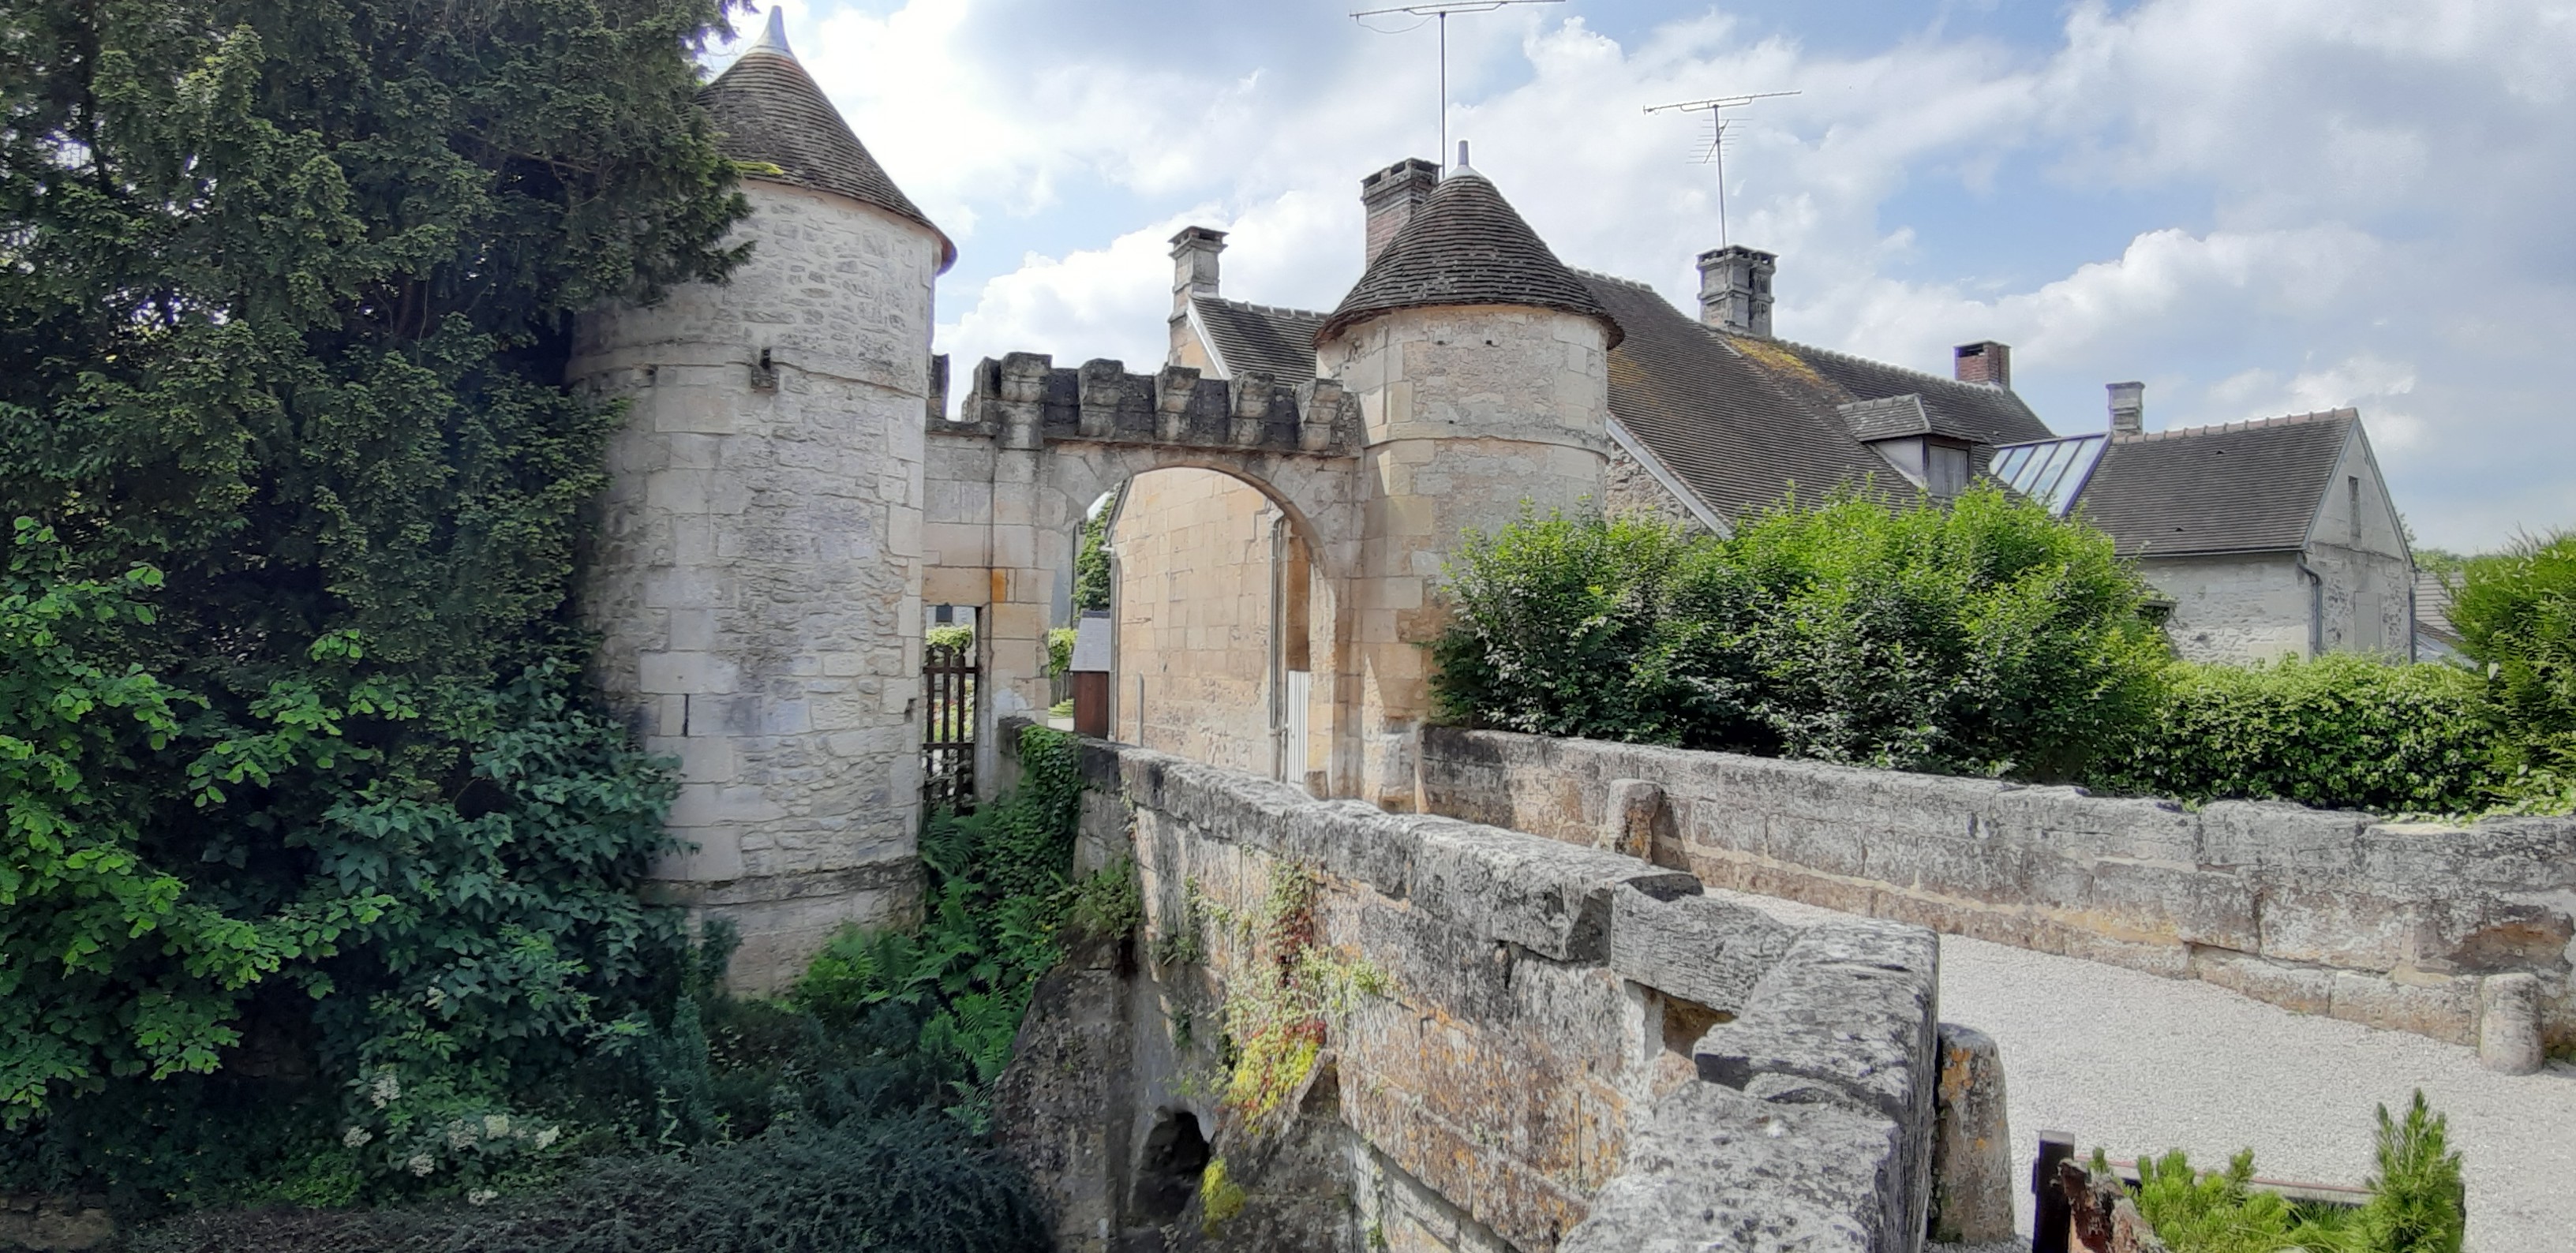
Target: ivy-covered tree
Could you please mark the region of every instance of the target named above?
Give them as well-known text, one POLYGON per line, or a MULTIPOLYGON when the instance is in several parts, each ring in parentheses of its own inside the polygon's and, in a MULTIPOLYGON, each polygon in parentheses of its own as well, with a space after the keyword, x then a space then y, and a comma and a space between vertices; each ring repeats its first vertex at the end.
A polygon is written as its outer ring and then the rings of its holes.
MULTIPOLYGON (((114 1173, 88 1129, 155 1116, 134 1102, 156 1080, 242 1066, 351 1084, 392 1067, 445 1067, 452 1088, 502 1091, 514 1070, 595 1034, 604 1001, 635 987, 672 928, 633 891, 660 837, 669 785, 577 691, 583 640, 568 611, 582 506, 598 491, 616 410, 561 386, 576 312, 726 274, 739 257, 721 241, 745 208, 694 95, 698 51, 728 0, 542 0, 462 5, 404 0, 29 0, 0 8, 0 517, 20 519, 0 609, 0 1118, 45 1120, 54 1175, 114 1173)), ((0 1161, 19 1174, 23 1135, 0 1161)))

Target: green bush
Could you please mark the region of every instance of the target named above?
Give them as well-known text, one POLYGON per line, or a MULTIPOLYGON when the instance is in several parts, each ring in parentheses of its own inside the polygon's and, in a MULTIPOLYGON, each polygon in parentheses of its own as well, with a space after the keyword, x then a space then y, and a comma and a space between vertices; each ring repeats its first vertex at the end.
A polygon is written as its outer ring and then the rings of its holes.
POLYGON ((2506 553, 2470 559, 2450 613, 2469 656, 2488 668, 2491 698, 2505 732, 2500 748, 2508 792, 2535 807, 2564 809, 2576 803, 2576 532, 2518 543, 2506 553))
POLYGON ((819 955, 791 995, 793 1004, 834 1029, 889 1007, 918 1020, 918 1054, 958 1098, 960 1113, 979 1119, 984 1090, 1004 1067, 1034 985, 1061 953, 1059 934, 1079 902, 1116 897, 1070 875, 1080 790, 1071 737, 1046 728, 1029 727, 1019 739, 1020 784, 1009 796, 970 815, 935 814, 919 845, 929 884, 924 923, 911 931, 845 932, 819 955))
POLYGON ((2314 660, 2251 666, 2174 663, 2166 699, 2131 751, 2119 756, 2094 781, 2113 790, 2199 801, 2224 798, 2291 801, 2322 808, 2350 808, 2382 813, 2464 813, 2489 805, 2498 777, 2494 763, 2495 731, 2479 676, 2452 666, 2395 664, 2359 656, 2331 654, 2314 660))
POLYGON ((1494 535, 1469 535, 1449 573, 1452 625, 1435 647, 1435 694, 1450 720, 1542 734, 1653 742, 1944 772, 2070 778, 2145 722, 2157 697, 2164 642, 2141 615, 2143 585, 2114 558, 2106 535, 1982 486, 1947 504, 1890 505, 1861 493, 1838 493, 1812 509, 1789 502, 1744 520, 1732 538, 1692 537, 1641 519, 1526 518, 1494 535))

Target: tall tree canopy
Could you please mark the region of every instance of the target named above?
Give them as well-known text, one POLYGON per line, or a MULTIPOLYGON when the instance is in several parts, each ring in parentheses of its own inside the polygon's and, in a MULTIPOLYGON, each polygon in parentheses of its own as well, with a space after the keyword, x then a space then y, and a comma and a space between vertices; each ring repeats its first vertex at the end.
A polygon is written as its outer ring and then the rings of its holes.
POLYGON ((231 1065, 261 1039, 344 1082, 375 1068, 437 1063, 489 1086, 534 1048, 568 1046, 670 935, 633 889, 658 841, 669 785, 574 689, 582 642, 567 609, 581 510, 600 485, 613 409, 561 386, 575 312, 726 274, 739 257, 722 240, 745 207, 694 96, 698 52, 729 0, 18 0, 0 9, 0 519, 15 519, 0 581, 0 1115, 54 1121, 56 1163, 95 1150, 62 1139, 73 1109, 231 1065))

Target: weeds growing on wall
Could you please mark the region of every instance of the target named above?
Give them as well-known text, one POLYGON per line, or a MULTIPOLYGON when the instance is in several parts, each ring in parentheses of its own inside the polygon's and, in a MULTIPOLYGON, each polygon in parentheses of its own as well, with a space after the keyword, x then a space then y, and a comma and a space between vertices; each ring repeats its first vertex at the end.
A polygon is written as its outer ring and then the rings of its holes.
POLYGON ((1461 723, 1537 733, 1776 754, 1909 769, 2061 779, 2076 777, 2139 724, 2156 700, 2164 643, 2141 614, 2144 589, 2099 532, 1983 485, 1950 502, 1891 505, 1859 492, 1840 492, 1809 508, 1792 500, 1743 520, 1733 537, 1691 536, 1651 520, 1528 516, 1492 535, 1469 535, 1448 571, 1452 626, 1437 644, 1434 692, 1446 716, 1461 723))
POLYGON ((1248 912, 1233 911, 1193 891, 1192 911, 1235 938, 1246 958, 1227 974, 1224 1005, 1224 1105, 1247 1125, 1260 1125, 1305 1083, 1333 1030, 1364 996, 1387 996, 1393 989, 1387 974, 1366 959, 1344 958, 1319 940, 1315 907, 1321 878, 1313 868, 1288 862, 1273 864, 1262 901, 1248 912))
MULTIPOLYGON (((2174 1253, 2459 1253, 2466 1233, 2460 1156, 2446 1147, 2447 1120, 2433 1113, 2419 1090, 2402 1118, 2393 1118, 2385 1105, 2377 1110, 2376 1163, 2369 1199, 2358 1209, 2303 1203, 2251 1188, 2253 1154, 2241 1150, 2224 1171, 2195 1171, 2181 1151, 2139 1160, 2140 1185, 2135 1198, 2140 1214, 2174 1253)), ((2108 1170, 2098 1149, 2094 1161, 2097 1174, 2108 1170)))

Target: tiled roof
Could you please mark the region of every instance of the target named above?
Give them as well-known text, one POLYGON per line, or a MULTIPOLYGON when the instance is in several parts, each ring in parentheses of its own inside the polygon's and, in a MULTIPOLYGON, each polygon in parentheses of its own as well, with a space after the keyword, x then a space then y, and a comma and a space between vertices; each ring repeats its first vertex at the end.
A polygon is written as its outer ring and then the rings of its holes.
POLYGON ((2302 549, 2358 414, 2350 408, 2251 422, 2113 438, 2077 499, 2077 510, 2112 536, 2122 556, 2165 556, 2302 549))
POLYGON ((1229 373, 1266 372, 1283 383, 1299 384, 1315 377, 1315 344, 1326 315, 1320 312, 1273 307, 1210 297, 1192 297, 1193 312, 1229 373))
POLYGON ((1589 289, 1628 335, 1610 355, 1610 403, 1614 417, 1710 507, 1731 520, 1775 503, 1794 485, 1801 497, 1811 501, 1834 487, 1872 479, 1883 492, 1904 483, 1902 476, 1857 440, 1835 406, 1851 399, 1817 379, 1808 385, 1754 360, 1746 350, 1764 342, 1712 332, 1639 283, 1585 274, 1589 289))
POLYGON ((1620 341, 1622 329, 1585 282, 1568 269, 1482 175, 1462 166, 1445 178, 1368 266, 1362 277, 1320 327, 1318 339, 1374 316, 1406 309, 1453 305, 1501 304, 1539 307, 1597 318, 1606 325, 1612 346, 1620 341))
POLYGON ((1983 444, 1995 445, 2047 439, 2053 434, 2014 392, 2004 388, 1960 381, 1808 345, 1772 340, 1767 342, 1777 355, 1797 363, 1857 400, 1876 400, 1912 394, 1920 398, 1935 432, 1983 444))
POLYGON ((1852 401, 1837 406, 1856 436, 1864 442, 1927 435, 1946 437, 1973 443, 1991 442, 1982 432, 1965 426, 1950 415, 1928 406, 1918 392, 1884 398, 1852 401))
POLYGON ((955 260, 955 246, 901 191, 865 148, 815 82, 784 45, 773 16, 773 31, 698 93, 697 100, 711 115, 724 155, 735 161, 764 163, 778 167, 782 182, 850 197, 926 227, 940 238, 943 270, 955 260))

